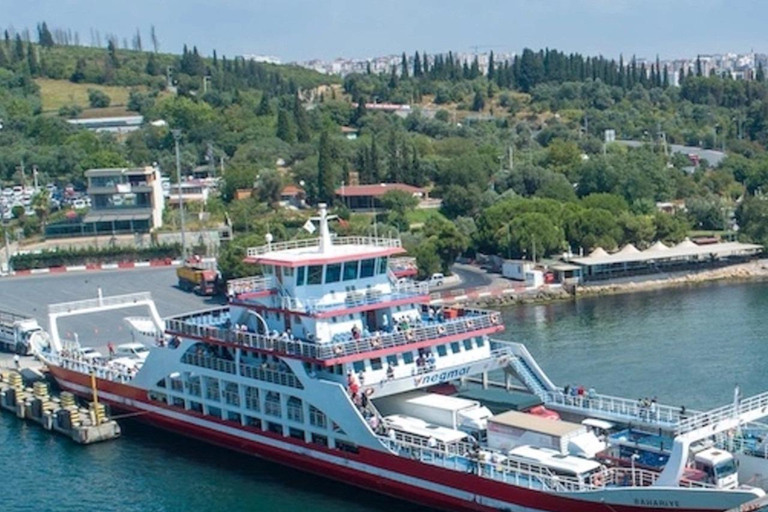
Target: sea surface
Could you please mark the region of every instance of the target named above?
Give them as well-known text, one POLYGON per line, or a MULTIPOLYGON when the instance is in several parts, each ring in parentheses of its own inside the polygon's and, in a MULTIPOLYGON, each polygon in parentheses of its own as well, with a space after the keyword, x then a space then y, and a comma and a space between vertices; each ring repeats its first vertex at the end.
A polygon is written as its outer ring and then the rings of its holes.
MULTIPOLYGON (((745 396, 768 389, 768 323, 768 284, 715 284, 695 288, 586 299, 573 302, 517 307, 503 311, 507 329, 501 337, 524 342, 556 384, 593 386, 598 392, 635 398, 657 396, 660 402, 695 408, 708 408, 730 401, 735 384, 740 385, 745 396)), ((113 442, 83 447, 4 413, 0 414, 0 470, 4 484, 0 499, 0 510, 47 512, 89 511, 162 512, 308 511, 413 512, 425 509, 252 458, 216 449, 128 421, 123 422, 124 437, 113 442)))

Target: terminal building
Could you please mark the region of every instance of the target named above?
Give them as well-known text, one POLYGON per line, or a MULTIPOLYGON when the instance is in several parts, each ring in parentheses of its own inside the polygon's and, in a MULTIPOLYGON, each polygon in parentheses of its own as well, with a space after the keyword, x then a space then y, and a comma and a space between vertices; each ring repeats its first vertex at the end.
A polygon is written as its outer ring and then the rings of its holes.
POLYGON ((573 278, 582 282, 596 281, 631 276, 668 272, 676 272, 714 268, 744 262, 757 256, 763 250, 761 245, 736 242, 719 243, 699 245, 686 238, 682 243, 670 247, 659 241, 647 249, 641 251, 631 244, 626 245, 619 252, 609 253, 599 247, 592 251, 588 256, 571 258, 560 269, 565 277, 573 278))

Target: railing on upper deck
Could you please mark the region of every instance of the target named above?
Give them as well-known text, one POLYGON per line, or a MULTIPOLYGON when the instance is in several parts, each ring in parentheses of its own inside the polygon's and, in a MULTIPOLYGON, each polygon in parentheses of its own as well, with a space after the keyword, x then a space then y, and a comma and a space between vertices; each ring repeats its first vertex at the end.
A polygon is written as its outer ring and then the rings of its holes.
POLYGON ((567 395, 559 392, 547 392, 545 402, 546 404, 568 408, 582 409, 588 411, 604 414, 629 420, 658 425, 669 429, 677 427, 681 419, 681 415, 688 414, 697 414, 697 411, 683 411, 679 408, 656 403, 646 404, 641 401, 606 395, 598 395, 590 396, 586 394, 582 396, 567 395))
MULTIPOLYGON (((262 246, 248 248, 246 254, 248 258, 257 257, 272 252, 295 249, 319 247, 320 243, 320 238, 313 238, 311 239, 302 239, 276 242, 262 246)), ((395 239, 371 237, 351 236, 349 237, 335 237, 331 238, 331 243, 336 246, 343 245, 350 245, 386 248, 401 248, 401 243, 399 239, 395 239)))
POLYGON ((464 309, 464 315, 457 318, 425 323, 396 332, 388 333, 377 333, 357 339, 334 340, 323 346, 324 358, 340 357, 371 352, 375 350, 406 346, 410 344, 439 339, 456 335, 465 334, 494 327, 500 325, 500 317, 499 313, 484 310, 470 309, 464 309))
POLYGON ((485 310, 463 309, 464 315, 456 318, 422 324, 399 332, 387 333, 377 333, 355 339, 350 335, 349 339, 317 343, 286 339, 282 337, 253 333, 211 325, 194 323, 193 318, 204 316, 208 318, 229 318, 229 308, 221 308, 192 315, 166 320, 166 328, 170 335, 192 336, 197 338, 210 339, 266 351, 272 351, 293 356, 321 360, 357 355, 388 348, 401 347, 416 343, 433 340, 437 341, 446 337, 463 334, 467 334, 501 325, 499 313, 485 310))
POLYGON ((362 290, 347 292, 336 298, 299 298, 288 296, 282 296, 282 307, 289 310, 311 314, 332 310, 342 307, 349 308, 364 306, 389 301, 429 295, 429 283, 392 283, 392 293, 386 294, 374 289, 362 290))
POLYGON ((253 276, 242 278, 229 280, 227 283, 227 292, 230 297, 245 294, 266 291, 273 289, 276 285, 276 280, 271 276, 253 276))
POLYGON ((705 427, 714 426, 721 421, 731 419, 738 419, 743 422, 742 415, 760 412, 754 415, 758 417, 764 412, 768 411, 768 391, 754 396, 739 400, 738 403, 731 403, 705 412, 701 412, 692 415, 680 421, 676 430, 675 435, 681 435, 705 427))
POLYGON ((49 353, 44 355, 44 360, 52 363, 64 368, 88 375, 93 374, 98 378, 115 382, 127 383, 132 380, 138 371, 137 369, 132 369, 114 364, 109 361, 91 360, 90 361, 59 353, 49 353))
MULTIPOLYGON (((280 385, 301 389, 304 387, 299 380, 294 374, 268 368, 241 363, 239 366, 241 376, 280 385)), ((238 366, 234 361, 207 355, 188 353, 183 355, 181 361, 186 364, 189 364, 216 371, 236 375, 238 366)))
POLYGON ((49 305, 49 314, 69 313, 103 307, 118 306, 129 306, 140 301, 151 301, 151 294, 148 292, 141 292, 108 297, 102 297, 49 305))

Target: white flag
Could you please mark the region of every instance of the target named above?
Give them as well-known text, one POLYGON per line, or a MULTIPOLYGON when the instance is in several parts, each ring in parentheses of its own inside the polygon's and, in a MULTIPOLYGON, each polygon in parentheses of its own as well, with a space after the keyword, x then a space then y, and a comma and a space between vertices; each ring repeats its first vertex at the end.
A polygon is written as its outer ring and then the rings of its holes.
POLYGON ((314 225, 311 220, 307 220, 307 221, 303 226, 303 228, 311 234, 313 234, 316 230, 315 226, 314 225))

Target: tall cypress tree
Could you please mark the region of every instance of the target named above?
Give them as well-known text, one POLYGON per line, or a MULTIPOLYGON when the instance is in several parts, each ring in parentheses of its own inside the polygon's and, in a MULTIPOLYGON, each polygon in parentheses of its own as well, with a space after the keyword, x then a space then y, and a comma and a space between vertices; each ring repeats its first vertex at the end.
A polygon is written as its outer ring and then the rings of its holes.
POLYGON ((295 127, 287 112, 284 108, 280 108, 278 111, 276 134, 277 137, 288 143, 294 143, 296 140, 296 132, 295 127))
POLYGON ((334 196, 334 185, 335 181, 334 177, 333 166, 332 149, 330 143, 328 130, 326 128, 321 134, 319 142, 318 155, 318 182, 317 186, 318 192, 318 200, 331 204, 334 196))
POLYGON ((488 68, 487 75, 489 80, 494 80, 495 70, 494 54, 492 50, 489 55, 488 68))
POLYGON ((41 47, 50 48, 54 46, 54 41, 51 33, 47 26, 47 22, 42 22, 42 24, 38 26, 38 41, 41 47))
POLYGON ((40 66, 37 58, 37 54, 36 50, 32 45, 32 43, 29 43, 27 49, 27 61, 30 73, 34 76, 40 75, 40 66))
POLYGON ((73 73, 70 77, 70 81, 74 83, 80 83, 84 81, 86 77, 86 62, 84 58, 77 58, 75 69, 73 73))
POLYGON ((304 143, 311 141, 311 135, 306 112, 302 105, 298 93, 294 97, 293 112, 296 125, 296 136, 298 141, 304 143))
POLYGON ((405 52, 403 52, 401 58, 401 78, 403 79, 407 79, 409 75, 408 70, 408 63, 407 58, 405 52))
POLYGON ((756 72, 755 78, 757 82, 764 82, 765 80, 765 74, 762 62, 759 62, 758 65, 756 72))
POLYGON ((267 95, 266 90, 262 95, 261 99, 256 111, 256 116, 263 116, 272 115, 272 110, 271 108, 268 93, 267 95))
POLYGON ((422 65, 421 58, 417 50, 414 55, 413 64, 413 76, 416 78, 420 78, 422 75, 422 65))
POLYGON ((25 58, 24 44, 21 38, 20 34, 16 34, 14 45, 14 50, 12 55, 12 59, 14 63, 22 62, 25 58))

